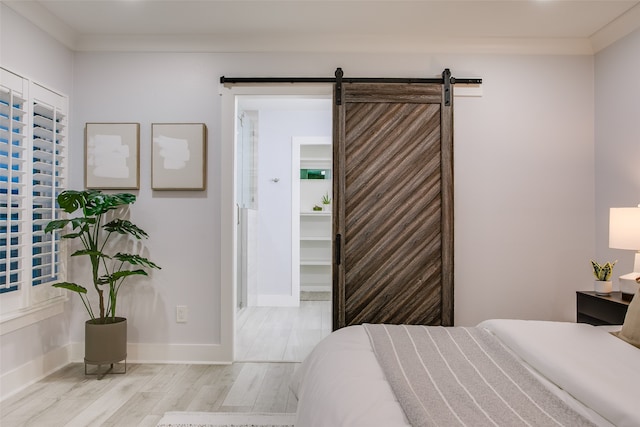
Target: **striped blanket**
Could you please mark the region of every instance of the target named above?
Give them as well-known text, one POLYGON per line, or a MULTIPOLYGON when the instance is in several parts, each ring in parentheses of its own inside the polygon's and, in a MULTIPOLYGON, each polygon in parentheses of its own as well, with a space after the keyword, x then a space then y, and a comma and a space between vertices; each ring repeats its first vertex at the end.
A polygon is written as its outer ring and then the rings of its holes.
POLYGON ((578 414, 545 387, 489 332, 481 328, 390 325, 365 324, 365 328, 377 358, 408 419, 412 426, 510 426, 594 426, 591 422, 578 414))

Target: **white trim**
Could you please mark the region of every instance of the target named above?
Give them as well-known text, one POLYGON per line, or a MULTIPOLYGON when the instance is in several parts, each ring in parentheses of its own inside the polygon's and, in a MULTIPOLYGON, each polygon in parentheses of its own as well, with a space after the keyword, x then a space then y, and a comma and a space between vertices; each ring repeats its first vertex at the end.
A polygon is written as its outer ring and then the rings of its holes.
POLYGON ((590 40, 593 48, 593 52, 596 53, 605 48, 634 31, 640 27, 640 3, 639 3, 619 17, 602 28, 591 36, 590 40))
POLYGON ((300 294, 298 289, 298 295, 267 295, 261 294, 257 295, 256 306, 263 307, 298 307, 300 302, 299 297, 300 294))
POLYGON ((228 358, 224 348, 219 344, 158 344, 130 343, 127 347, 128 356, 127 363, 174 363, 197 364, 226 364, 231 362, 228 358))
POLYGON ((369 36, 337 34, 297 34, 293 36, 280 35, 268 36, 264 34, 237 34, 233 37, 222 37, 210 34, 184 34, 156 37, 128 34, 80 35, 67 26, 44 7, 34 2, 12 1, 4 3, 15 12, 30 21, 72 51, 171 52, 245 53, 268 52, 346 53, 435 53, 458 54, 573 55, 592 55, 640 27, 640 5, 636 5, 589 37, 549 37, 545 38, 529 37, 462 37, 440 36, 408 37, 394 34, 369 36))
POLYGON ((274 53, 283 52, 330 53, 370 53, 477 54, 546 55, 593 55, 593 50, 590 39, 586 37, 562 38, 515 38, 503 37, 453 38, 443 37, 415 38, 411 39, 401 36, 371 36, 367 37, 338 35, 334 36, 325 34, 321 36, 298 34, 294 37, 266 37, 262 35, 245 35, 224 39, 210 35, 195 35, 176 35, 165 38, 155 38, 142 35, 117 36, 109 35, 100 36, 92 35, 86 36, 73 45, 65 44, 73 51, 103 52, 107 51, 130 52, 148 52, 231 53, 274 53))
POLYGON ((73 51, 76 46, 77 42, 77 34, 74 30, 62 23, 60 19, 55 16, 44 7, 36 2, 28 1, 14 1, 10 2, 2 2, 15 12, 28 20, 52 37, 73 51))
MULTIPOLYGON (((127 363, 151 363, 174 364, 227 364, 232 362, 226 360, 226 353, 220 344, 199 344, 127 343, 127 363)), ((74 342, 69 345, 70 349, 69 354, 69 363, 84 363, 84 342, 74 342)))
POLYGON ((302 292, 331 292, 331 289, 332 290, 330 285, 306 285, 302 287, 302 292))
POLYGON ((0 389, 0 400, 6 399, 63 367, 69 363, 70 357, 71 346, 68 345, 51 351, 12 370, 1 375, 0 380, 2 386, 0 389))
POLYGON ((454 97, 483 97, 483 85, 479 84, 454 84, 454 97))
MULTIPOLYGON (((63 312, 63 304, 67 299, 65 291, 50 286, 56 265, 59 269, 57 276, 60 282, 65 280, 66 262, 65 243, 55 238, 60 246, 58 250, 50 246, 39 254, 34 254, 32 242, 35 235, 45 235, 44 230, 34 231, 32 227, 27 227, 28 220, 35 211, 34 202, 34 166, 37 151, 36 115, 44 109, 51 114, 52 122, 46 124, 47 131, 55 133, 61 143, 49 141, 44 144, 57 146, 50 173, 42 172, 52 177, 49 186, 52 195, 64 188, 67 177, 66 152, 68 148, 68 97, 49 89, 44 85, 0 66, 0 80, 4 91, 8 90, 10 96, 19 96, 24 105, 20 108, 24 130, 14 135, 22 139, 20 146, 24 151, 24 156, 20 156, 21 170, 26 171, 20 182, 20 197, 24 197, 17 211, 23 211, 25 227, 16 236, 22 235, 21 242, 14 245, 7 239, 6 246, 7 252, 19 249, 17 259, 21 262, 19 282, 14 283, 18 289, 0 295, 0 336, 47 319, 63 312), (33 262, 37 259, 42 259, 50 254, 51 261, 42 263, 42 268, 51 267, 51 272, 39 286, 33 286, 33 262), (58 151, 66 153, 61 155, 58 151)), ((55 201, 50 199, 46 205, 50 205, 50 219, 55 218, 55 201)), ((9 283, 9 270, 8 266, 5 275, 9 283)))
POLYGON ((39 322, 60 314, 64 312, 64 303, 69 299, 65 296, 61 296, 41 304, 22 310, 10 313, 0 319, 0 336, 17 330, 39 322))
POLYGON ((236 282, 237 260, 236 247, 237 225, 237 211, 235 202, 236 188, 236 168, 235 149, 236 141, 235 137, 237 96, 284 95, 294 95, 326 97, 331 97, 333 85, 329 84, 321 84, 309 85, 298 84, 289 86, 277 85, 270 86, 264 85, 234 85, 230 86, 220 85, 220 93, 222 97, 221 108, 221 168, 220 172, 221 210, 221 287, 220 304, 221 322, 220 339, 221 353, 226 361, 233 361, 235 332, 236 282))
POLYGON ((291 180, 291 264, 292 295, 297 295, 297 306, 299 306, 300 300, 300 287, 301 283, 300 276, 301 273, 300 268, 300 151, 301 137, 292 137, 291 165, 292 169, 291 180))
POLYGON ((237 248, 236 244, 237 230, 237 211, 235 202, 236 186, 236 165, 235 152, 236 136, 235 131, 237 123, 236 110, 237 104, 235 93, 221 88, 221 150, 220 189, 221 219, 221 270, 220 277, 221 281, 220 300, 220 345, 225 356, 225 360, 234 361, 234 347, 236 295, 237 248))

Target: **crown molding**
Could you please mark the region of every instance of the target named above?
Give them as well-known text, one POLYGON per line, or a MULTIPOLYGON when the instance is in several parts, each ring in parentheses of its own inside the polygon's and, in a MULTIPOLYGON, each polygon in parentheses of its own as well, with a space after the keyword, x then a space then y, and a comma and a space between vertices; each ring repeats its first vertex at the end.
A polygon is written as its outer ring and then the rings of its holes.
POLYGON ((640 2, 622 15, 601 29, 590 37, 590 41, 592 45, 594 53, 596 53, 636 30, 640 28, 640 2))
POLYGON ((537 38, 456 38, 452 37, 432 38, 423 38, 395 36, 344 36, 332 34, 300 35, 293 37, 270 37, 255 35, 216 36, 212 35, 183 35, 179 36, 153 35, 139 36, 135 35, 84 37, 76 44, 76 51, 166 52, 223 53, 393 53, 490 54, 593 55, 593 50, 590 40, 586 38, 541 39, 537 38))
POLYGON ((61 21, 38 3, 30 1, 3 1, 1 2, 29 21, 46 33, 71 50, 76 50, 76 43, 78 36, 76 32, 61 21))
POLYGON ((640 2, 590 37, 580 38, 508 38, 502 37, 490 38, 430 37, 426 38, 385 35, 361 35, 317 34, 267 36, 259 34, 127 35, 80 35, 37 2, 13 1, 1 1, 9 7, 72 51, 89 52, 174 52, 220 53, 415 53, 492 54, 561 55, 592 55, 632 32, 640 27, 640 2))

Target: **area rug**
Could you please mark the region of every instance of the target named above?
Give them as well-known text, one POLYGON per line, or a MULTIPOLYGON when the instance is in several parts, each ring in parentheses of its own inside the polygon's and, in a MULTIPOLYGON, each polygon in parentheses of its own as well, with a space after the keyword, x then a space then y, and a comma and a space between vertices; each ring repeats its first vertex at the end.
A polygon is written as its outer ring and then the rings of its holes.
POLYGON ((166 412, 156 427, 294 427, 295 414, 291 413, 231 413, 195 412, 166 412))

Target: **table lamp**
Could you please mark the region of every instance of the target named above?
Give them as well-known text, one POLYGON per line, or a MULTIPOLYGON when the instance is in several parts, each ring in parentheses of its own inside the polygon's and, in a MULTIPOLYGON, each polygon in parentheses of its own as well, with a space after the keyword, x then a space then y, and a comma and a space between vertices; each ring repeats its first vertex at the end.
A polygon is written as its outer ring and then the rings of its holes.
POLYGON ((640 275, 640 204, 636 208, 610 208, 609 247, 615 249, 636 250, 634 263, 633 272, 619 276, 620 289, 625 299, 630 299, 637 292, 639 284, 635 281, 640 275))

